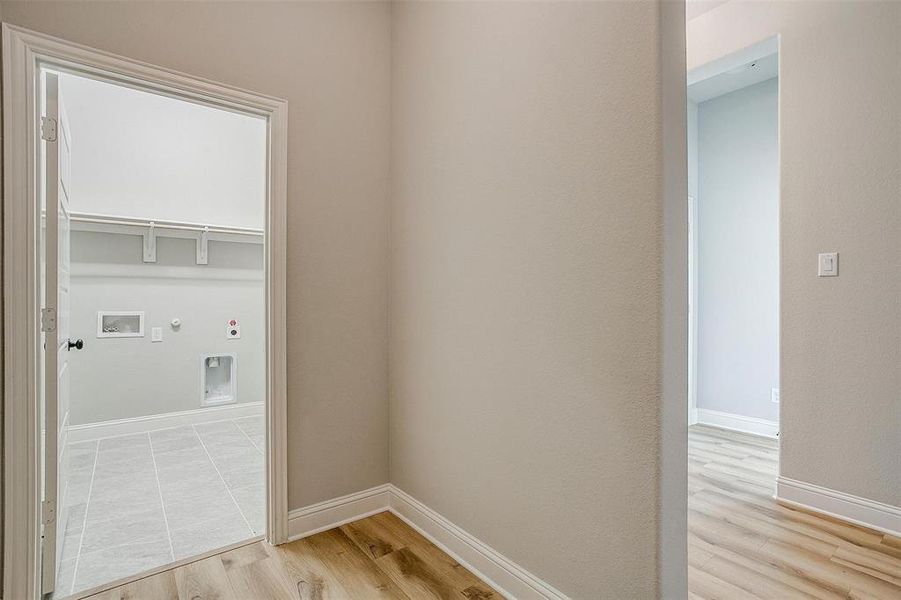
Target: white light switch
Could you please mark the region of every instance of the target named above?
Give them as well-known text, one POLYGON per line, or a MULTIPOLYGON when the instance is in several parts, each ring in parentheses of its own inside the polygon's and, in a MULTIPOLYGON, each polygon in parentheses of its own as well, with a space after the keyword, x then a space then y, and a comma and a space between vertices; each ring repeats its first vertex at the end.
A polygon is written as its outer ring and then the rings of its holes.
POLYGON ((818 256, 818 277, 833 277, 838 276, 838 252, 833 252, 831 253, 820 253, 818 256))
POLYGON ((151 342, 163 342, 162 331, 162 327, 153 327, 151 330, 151 342))

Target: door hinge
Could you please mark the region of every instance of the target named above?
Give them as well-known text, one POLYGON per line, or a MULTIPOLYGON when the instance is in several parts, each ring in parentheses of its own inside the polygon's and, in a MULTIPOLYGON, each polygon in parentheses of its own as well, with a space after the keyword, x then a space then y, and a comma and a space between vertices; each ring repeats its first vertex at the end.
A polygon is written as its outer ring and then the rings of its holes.
POLYGON ((57 141, 57 120, 51 117, 41 117, 41 139, 45 141, 52 142, 57 141))
POLYGON ((41 309, 41 332, 52 332, 56 331, 57 321, 57 314, 55 309, 49 308, 41 309))
POLYGON ((55 503, 52 501, 43 501, 41 504, 42 519, 42 523, 46 525, 53 523, 55 519, 55 503))

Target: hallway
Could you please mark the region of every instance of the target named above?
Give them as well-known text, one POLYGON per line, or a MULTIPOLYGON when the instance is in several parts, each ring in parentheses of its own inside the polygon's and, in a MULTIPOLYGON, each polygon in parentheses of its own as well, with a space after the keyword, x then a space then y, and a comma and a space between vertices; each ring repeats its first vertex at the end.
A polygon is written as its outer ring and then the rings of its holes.
POLYGON ((901 540, 878 532, 780 505, 773 498, 778 466, 777 441, 703 426, 692 426, 689 431, 689 596, 694 599, 726 598, 733 600, 756 598, 776 599, 799 598, 868 598, 889 600, 901 597, 901 540))

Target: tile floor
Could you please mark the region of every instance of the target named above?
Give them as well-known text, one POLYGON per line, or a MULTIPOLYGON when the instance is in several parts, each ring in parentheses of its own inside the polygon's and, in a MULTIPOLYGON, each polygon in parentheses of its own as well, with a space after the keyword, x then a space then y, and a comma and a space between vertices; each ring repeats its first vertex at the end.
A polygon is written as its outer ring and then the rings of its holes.
POLYGON ((69 516, 57 579, 56 599, 70 594, 262 534, 265 527, 265 476, 263 416, 212 422, 70 444, 69 516))

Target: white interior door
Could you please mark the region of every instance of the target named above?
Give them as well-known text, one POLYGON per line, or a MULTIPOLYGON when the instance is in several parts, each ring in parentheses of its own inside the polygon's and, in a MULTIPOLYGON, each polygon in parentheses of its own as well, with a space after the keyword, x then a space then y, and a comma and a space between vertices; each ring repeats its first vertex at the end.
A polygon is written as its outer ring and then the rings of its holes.
POLYGON ((56 73, 44 72, 44 107, 40 127, 40 135, 44 155, 45 259, 45 304, 41 322, 44 335, 44 415, 45 419, 44 494, 42 509, 43 535, 42 585, 44 594, 53 591, 67 523, 68 462, 67 441, 69 414, 69 352, 74 348, 81 349, 83 342, 70 343, 69 333, 70 233, 70 213, 69 209, 71 141, 60 88, 60 78, 56 73))

